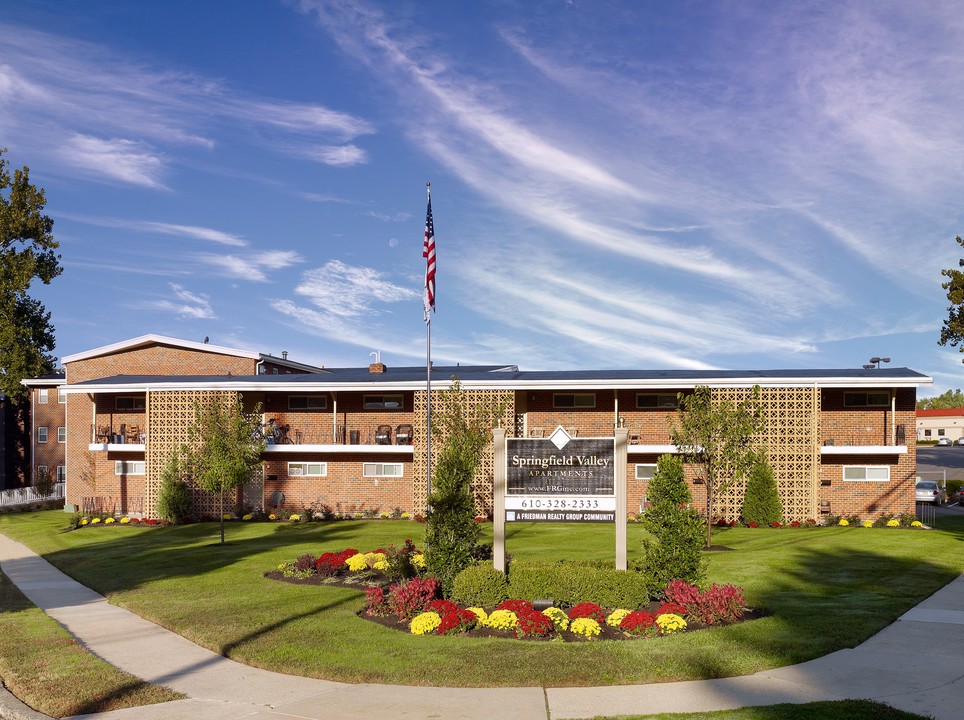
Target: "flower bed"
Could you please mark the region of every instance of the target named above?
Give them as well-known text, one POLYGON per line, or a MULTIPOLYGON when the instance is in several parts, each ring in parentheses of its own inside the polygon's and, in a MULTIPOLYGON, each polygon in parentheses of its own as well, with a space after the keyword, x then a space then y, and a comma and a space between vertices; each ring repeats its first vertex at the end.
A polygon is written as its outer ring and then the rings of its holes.
POLYGON ((567 610, 559 607, 536 610, 531 602, 523 599, 508 599, 494 608, 462 607, 451 600, 439 598, 440 585, 434 577, 404 576, 394 582, 387 576, 390 571, 408 563, 416 571, 424 567, 424 559, 408 539, 402 548, 379 549, 363 553, 351 548, 336 552, 324 552, 318 557, 306 554, 265 574, 269 578, 305 584, 333 584, 365 587, 366 606, 361 616, 391 628, 417 635, 463 635, 570 641, 651 638, 691 631, 713 625, 736 623, 762 613, 746 610, 742 588, 729 585, 714 585, 702 589, 679 580, 670 582, 664 593, 665 601, 649 603, 645 608, 615 608, 607 610, 592 602, 577 603, 567 610))

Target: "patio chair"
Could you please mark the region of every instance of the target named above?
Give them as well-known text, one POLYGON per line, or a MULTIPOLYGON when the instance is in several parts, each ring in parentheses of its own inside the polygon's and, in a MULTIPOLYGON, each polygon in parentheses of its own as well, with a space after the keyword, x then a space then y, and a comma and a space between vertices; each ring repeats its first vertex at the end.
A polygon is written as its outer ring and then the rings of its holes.
POLYGON ((110 426, 98 425, 96 434, 95 438, 96 442, 103 443, 111 443, 111 430, 110 426))
POLYGON ((379 425, 376 430, 375 435, 375 444, 384 445, 391 445, 391 437, 392 429, 390 425, 379 425))
POLYGON ((408 445, 412 443, 413 433, 413 426, 410 424, 399 424, 396 429, 396 444, 401 445, 408 445))
POLYGON ((138 425, 133 424, 128 426, 126 433, 126 443, 140 443, 140 430, 138 425))

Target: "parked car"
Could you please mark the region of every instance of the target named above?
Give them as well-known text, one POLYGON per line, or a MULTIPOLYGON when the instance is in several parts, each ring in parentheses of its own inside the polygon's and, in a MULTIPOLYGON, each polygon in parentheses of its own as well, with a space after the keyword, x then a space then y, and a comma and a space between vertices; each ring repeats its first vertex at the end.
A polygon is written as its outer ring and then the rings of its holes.
POLYGON ((947 437, 942 437, 937 441, 936 446, 949 446, 952 444, 949 438, 947 437))
POLYGON ((958 438, 954 444, 958 445, 959 446, 964 446, 964 436, 963 436, 959 438, 958 438))
POLYGON ((936 505, 946 503, 946 491, 935 481, 921 480, 916 482, 916 502, 932 503, 936 505))

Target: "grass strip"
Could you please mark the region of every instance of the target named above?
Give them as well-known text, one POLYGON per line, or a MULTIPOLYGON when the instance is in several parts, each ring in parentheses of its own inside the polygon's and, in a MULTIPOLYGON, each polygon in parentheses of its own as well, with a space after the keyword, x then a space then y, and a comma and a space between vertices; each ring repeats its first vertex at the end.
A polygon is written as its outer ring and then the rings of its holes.
MULTIPOLYGON (((417 637, 388 629, 357 616, 364 606, 363 590, 290 585, 265 579, 263 573, 300 555, 352 547, 362 551, 421 538, 422 527, 406 521, 344 521, 324 523, 232 523, 227 530, 228 544, 218 545, 216 523, 161 528, 99 527, 61 533, 67 519, 61 512, 0 516, 0 530, 33 548, 60 569, 119 604, 214 651, 246 663, 285 673, 342 681, 466 687, 533 686, 553 687, 645 683, 737 676, 800 662, 861 643, 961 573, 960 541, 964 536, 964 518, 943 518, 939 531, 849 528, 777 529, 719 529, 713 542, 730 550, 709 553, 710 581, 743 585, 749 605, 770 611, 770 616, 742 624, 641 641, 529 642, 497 638, 417 637)), ((507 541, 508 552, 520 559, 613 559, 615 543, 612 525, 512 524, 507 541)), ((630 525, 629 549, 637 554, 643 534, 639 526, 630 525)))
POLYGON ((0 573, 0 677, 9 691, 27 705, 54 718, 133 707, 180 699, 184 696, 164 688, 149 684, 117 669, 85 650, 58 624, 33 605, 6 576, 0 573))
MULTIPOLYGON (((674 713, 639 716, 619 716, 618 720, 826 720, 831 718, 835 720, 926 720, 926 716, 899 710, 885 704, 867 700, 845 700, 843 701, 825 701, 802 704, 783 704, 701 713, 674 713)), ((592 720, 617 720, 617 719, 597 717, 592 720)))

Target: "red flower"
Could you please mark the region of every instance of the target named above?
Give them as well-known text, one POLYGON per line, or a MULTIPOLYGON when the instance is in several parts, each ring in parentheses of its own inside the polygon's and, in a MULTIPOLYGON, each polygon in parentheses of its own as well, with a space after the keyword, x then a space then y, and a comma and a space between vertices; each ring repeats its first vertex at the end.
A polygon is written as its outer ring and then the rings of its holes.
POLYGON ((147 519, 144 521, 147 525, 151 525, 152 526, 157 524, 157 520, 152 518, 151 519, 147 519))
POLYGON ((775 521, 771 523, 770 526, 774 528, 778 528, 782 527, 781 523, 777 521, 775 521))
POLYGON ((568 614, 569 620, 574 620, 580 618, 590 618, 596 620, 601 626, 605 621, 605 615, 599 605, 589 602, 584 602, 576 605, 571 608, 568 614))
POLYGON ((662 614, 676 614, 682 616, 686 616, 686 608, 681 605, 682 604, 671 602, 666 602, 656 611, 655 615, 658 616, 662 614))
POLYGON ((748 527, 753 528, 757 528, 759 527, 758 523, 754 521, 750 521, 747 525, 748 527))
POLYGON ((796 528, 801 526, 799 525, 801 525, 799 521, 793 520, 790 524, 791 527, 796 528))
POLYGON ((553 631, 554 627, 552 620, 546 614, 533 610, 526 612, 524 611, 517 614, 518 622, 515 629, 515 636, 518 638, 534 636, 545 636, 549 634, 553 631))
POLYGON ((512 599, 501 602, 496 609, 499 610, 509 610, 515 613, 517 616, 523 613, 532 611, 533 609, 532 603, 528 601, 520 599, 512 599))
POLYGON ((656 620, 656 616, 646 611, 635 611, 626 615, 620 623, 620 629, 635 635, 646 634, 655 634, 657 631, 656 620))
POLYGON ((442 616, 440 624, 436 631, 440 635, 444 635, 464 632, 474 627, 477 622, 477 616, 471 611, 460 609, 456 606, 455 610, 442 616))
POLYGON ((460 608, 458 605, 450 600, 440 599, 427 604, 426 611, 431 611, 436 613, 443 617, 451 613, 458 612, 460 608))

